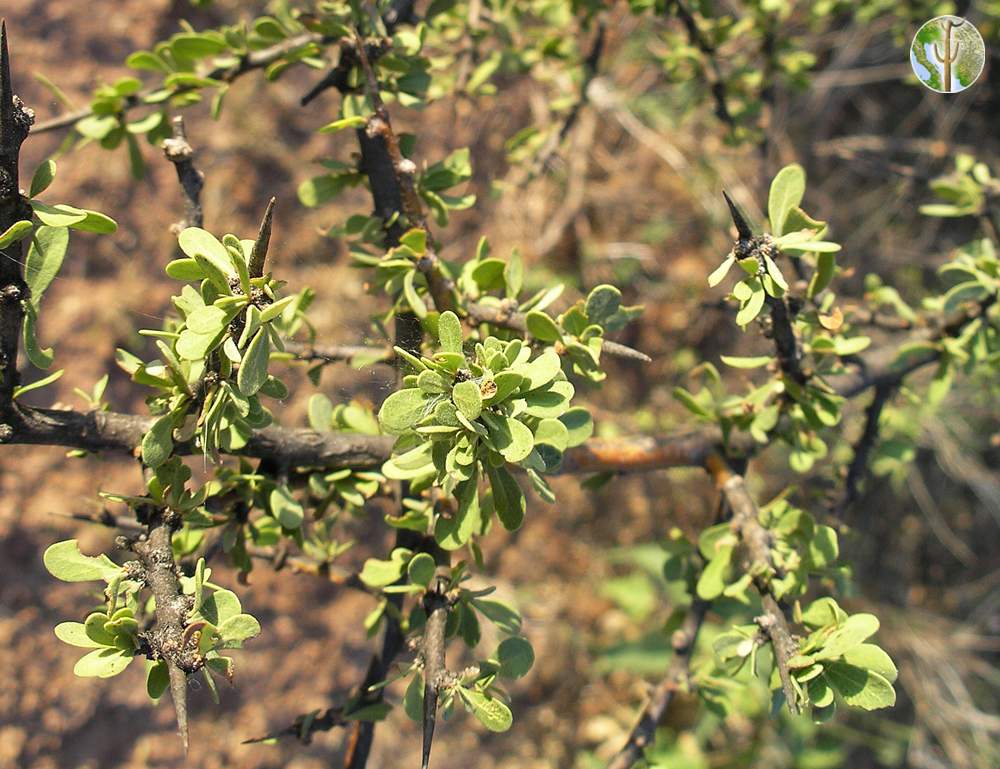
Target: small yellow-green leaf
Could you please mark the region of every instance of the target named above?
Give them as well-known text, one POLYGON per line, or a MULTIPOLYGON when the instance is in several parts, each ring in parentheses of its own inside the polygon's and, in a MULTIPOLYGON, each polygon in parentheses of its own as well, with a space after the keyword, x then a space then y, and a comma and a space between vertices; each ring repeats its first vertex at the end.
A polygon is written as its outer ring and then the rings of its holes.
POLYGON ((45 191, 54 179, 56 172, 56 163, 51 159, 46 159, 39 165, 34 174, 30 186, 29 196, 33 198, 45 191))
POLYGON ((241 393, 248 397, 256 394, 267 380, 267 371, 269 356, 269 339, 266 329, 261 328, 256 334, 245 351, 237 376, 237 384, 241 393))

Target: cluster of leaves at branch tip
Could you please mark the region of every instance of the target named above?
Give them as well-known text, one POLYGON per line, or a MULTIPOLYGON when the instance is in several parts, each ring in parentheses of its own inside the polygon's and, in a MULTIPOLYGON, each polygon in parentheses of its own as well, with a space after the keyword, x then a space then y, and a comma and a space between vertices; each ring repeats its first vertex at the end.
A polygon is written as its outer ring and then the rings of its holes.
POLYGON ((727 297, 738 304, 737 325, 747 328, 767 306, 778 303, 784 306, 799 349, 796 364, 804 376, 796 377, 775 354, 750 357, 719 356, 724 364, 741 369, 767 368, 773 375, 741 396, 725 393, 718 370, 708 361, 693 373, 704 378, 704 385, 696 394, 678 386, 674 394, 698 419, 719 425, 727 435, 736 430, 747 431, 759 444, 769 444, 776 437, 790 446, 789 465, 798 472, 807 472, 829 452, 821 433, 839 424, 843 401, 826 379, 844 373, 852 357, 870 346, 870 338, 856 333, 838 306, 831 284, 837 273, 836 255, 841 246, 824 238, 828 225, 810 216, 800 206, 805 193, 806 177, 801 165, 789 165, 777 173, 769 189, 768 210, 771 233, 741 238, 708 280, 711 287, 720 284, 735 265, 743 273, 727 297), (779 265, 783 258, 796 263, 798 269, 809 276, 804 289, 791 289, 779 265))
MULTIPOLYGON (((54 349, 42 347, 38 341, 39 314, 42 297, 57 275, 68 249, 70 229, 89 233, 106 234, 115 232, 118 226, 111 218, 99 212, 62 203, 50 204, 38 199, 51 185, 56 175, 56 162, 46 158, 34 172, 29 190, 29 199, 32 215, 30 219, 16 221, 0 235, 0 249, 20 241, 28 240, 24 276, 30 295, 20 302, 23 313, 22 345, 29 362, 38 369, 49 370, 54 360, 54 349)), ((61 369, 32 383, 15 388, 13 395, 15 399, 27 392, 43 387, 59 379, 63 373, 61 369)))
POLYGON ((432 484, 458 500, 450 514, 439 513, 434 524, 435 539, 446 549, 458 549, 487 529, 494 511, 507 530, 519 529, 525 513, 525 498, 508 465, 523 467, 534 489, 548 502, 555 498, 542 474, 559 468, 564 450, 584 442, 593 432, 592 419, 584 409, 570 405, 575 389, 563 372, 559 355, 549 348, 534 356, 531 347, 518 338, 505 342, 491 336, 469 345, 472 357, 467 359, 460 319, 449 310, 437 318, 439 351, 431 357, 416 357, 397 347, 396 353, 408 362, 413 372, 403 379, 403 388, 388 397, 378 413, 384 431, 399 436, 393 456, 381 469, 387 478, 410 481, 415 491, 432 484), (479 490, 480 479, 489 480, 491 492, 481 505, 479 490))
POLYGON ((193 227, 183 230, 177 240, 186 257, 169 262, 165 270, 171 278, 190 282, 172 302, 180 318, 168 320, 163 330, 144 330, 139 333, 154 339, 161 357, 147 362, 119 348, 116 361, 137 383, 152 387, 155 393, 146 399, 151 411, 160 417, 142 440, 143 463, 155 469, 170 457, 176 441, 195 440, 204 454, 217 457, 219 451, 233 452, 244 446, 253 431, 271 423, 271 415, 259 400, 262 395, 278 399, 287 396, 287 387, 268 371, 270 355, 284 351, 283 333, 290 334, 304 323, 304 311, 313 296, 309 289, 279 299, 278 292, 283 284, 267 275, 251 277, 248 267, 254 243, 228 234, 220 241, 204 229, 193 227))
MULTIPOLYGON (((136 560, 120 566, 103 554, 93 557, 82 554, 75 539, 52 544, 45 552, 43 558, 47 570, 56 578, 69 582, 104 581, 104 607, 87 615, 84 622, 67 621, 56 626, 55 635, 69 645, 90 650, 74 666, 76 676, 108 678, 122 673, 136 657, 147 656, 147 690, 152 700, 158 700, 168 685, 167 662, 149 642, 145 631, 141 629, 153 612, 154 599, 143 600, 144 578, 136 560)), ((233 659, 220 653, 225 650, 242 648, 244 642, 260 634, 260 625, 254 617, 243 612, 239 601, 234 593, 210 582, 211 571, 200 558, 192 577, 180 577, 184 594, 192 597, 185 636, 190 639, 193 669, 202 670, 207 685, 217 700, 215 684, 211 672, 232 682, 234 665, 233 659)))

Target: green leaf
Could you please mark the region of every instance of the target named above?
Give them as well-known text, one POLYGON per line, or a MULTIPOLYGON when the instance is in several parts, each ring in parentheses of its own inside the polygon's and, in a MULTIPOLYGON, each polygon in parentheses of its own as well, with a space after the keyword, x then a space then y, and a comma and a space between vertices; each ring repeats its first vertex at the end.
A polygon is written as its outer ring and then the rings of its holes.
POLYGON ((166 690, 169 684, 169 675, 166 661, 160 660, 147 665, 146 684, 147 694, 154 701, 159 699, 166 690))
POLYGON ((288 488, 283 485, 278 485, 271 493, 269 497, 270 508, 272 513, 285 529, 298 529, 301 525, 304 518, 304 510, 302 506, 291 494, 288 488))
POLYGON ((725 259, 723 263, 710 274, 708 278, 708 283, 709 287, 713 287, 719 284, 725 277, 736 262, 736 257, 732 254, 725 259))
POLYGON ((548 349, 539 356, 528 363, 515 367, 515 371, 525 377, 528 381, 527 390, 534 390, 551 382, 561 372, 561 362, 559 356, 554 350, 548 349))
POLYGON ((482 410, 482 398, 480 388, 475 382, 467 380, 457 383, 452 390, 452 397, 455 404, 461 413, 469 420, 475 420, 480 414, 482 410))
POLYGON ((469 707, 477 719, 489 730, 495 732, 505 732, 511 727, 513 718, 510 709, 499 699, 489 697, 477 690, 458 687, 459 694, 469 707))
POLYGON ((409 718, 417 723, 422 723, 423 719, 423 702, 424 686, 423 677, 418 671, 412 677, 405 691, 403 699, 404 711, 409 718))
POLYGON ((269 337, 265 328, 258 330, 245 351, 237 375, 237 384, 241 393, 245 396, 249 397, 257 393, 266 381, 269 356, 269 337))
POLYGON ((725 588, 734 549, 733 545, 728 545, 719 548, 703 570, 698 580, 696 588, 698 596, 705 600, 712 600, 720 596, 725 588))
POLYGON ((813 298, 826 288, 830 283, 834 275, 836 266, 836 258, 832 252, 823 252, 818 255, 816 269, 810 280, 807 293, 809 298, 813 298))
POLYGON ((944 296, 943 312, 948 313, 953 312, 966 302, 976 301, 987 295, 987 287, 978 281, 966 281, 958 284, 950 288, 944 296))
POLYGON ((415 276, 417 271, 414 269, 406 272, 403 279, 403 292, 406 299, 407 303, 415 315, 419 318, 425 318, 428 313, 426 304, 417 291, 414 284, 415 276))
POLYGON ((261 311, 260 320, 261 323, 269 322, 281 315, 290 306, 299 299, 299 295, 291 295, 278 300, 269 305, 261 311))
POLYGON ((410 561, 407 567, 408 576, 411 583, 427 588, 431 584, 436 570, 436 566, 433 557, 426 553, 417 553, 410 561))
POLYGON ((143 463, 151 468, 159 468, 170 456, 174 447, 172 436, 174 418, 171 413, 158 419, 152 426, 149 431, 144 434, 141 445, 143 463))
POLYGON ((516 299, 522 288, 523 284, 523 262, 519 252, 515 249, 511 255, 504 270, 504 278, 506 286, 505 292, 506 298, 516 299))
POLYGON ((490 482, 495 511, 501 523, 507 531, 514 531, 519 529, 523 522, 526 510, 526 502, 524 494, 516 480, 505 467, 487 467, 487 472, 490 482))
POLYGON ((527 674, 534 663, 534 653, 531 645, 526 639, 519 637, 510 637, 501 642, 498 648, 497 657, 500 664, 500 674, 507 678, 520 678, 527 674))
POLYGON ((11 244, 22 239, 32 230, 33 226, 32 222, 28 220, 20 220, 13 223, 0 237, 0 248, 5 248, 11 244))
POLYGON ((382 560, 371 558, 366 560, 359 576, 362 582, 371 587, 380 588, 393 584, 401 578, 411 554, 409 550, 398 548, 391 553, 390 560, 382 560))
POLYGON ((36 217, 44 224, 55 227, 68 227, 83 221, 87 218, 87 213, 80 209, 63 204, 58 204, 51 206, 32 200, 31 204, 36 217))
POLYGON ((352 116, 334 121, 324 126, 318 130, 319 133, 326 134, 334 133, 347 128, 359 128, 365 125, 367 121, 365 117, 361 116, 352 116))
POLYGON ((85 555, 80 552, 77 540, 73 539, 53 544, 43 553, 43 561, 46 568, 54 577, 63 581, 74 582, 101 580, 109 582, 119 575, 121 568, 104 554, 94 557, 85 555))
POLYGON ((190 258, 174 259, 166 265, 165 271, 168 276, 176 280, 185 281, 201 281, 205 276, 205 272, 196 260, 190 258))
POLYGON ((59 271, 68 247, 69 233, 65 228, 45 226, 38 227, 31 240, 25 262, 25 279, 31 292, 31 300, 34 307, 38 308, 40 299, 59 271))
POLYGON ((203 600, 198 613, 200 617, 217 628, 229 619, 241 614, 242 608, 239 600, 234 592, 227 590, 216 590, 203 600))
POLYGON ((737 325, 744 327, 754 320, 759 314, 765 302, 765 292, 762 287, 754 290, 749 299, 743 305, 737 314, 736 319, 737 325))
POLYGON ((896 695, 891 683, 876 672, 842 662, 831 662, 824 665, 824 677, 840 694, 847 704, 867 710, 873 710, 893 706, 896 700, 896 695))
POLYGON ((104 648, 92 651, 77 661, 72 672, 79 677, 93 677, 106 678, 114 676, 122 672, 133 659, 133 652, 110 648, 104 648))
POLYGON ((231 271, 231 262, 226 247, 211 233, 199 227, 188 227, 178 234, 178 245, 185 254, 192 258, 200 256, 206 259, 219 271, 226 277, 231 271))
POLYGON ((562 335, 558 325, 545 313, 537 310, 532 310, 526 314, 526 322, 527 330, 532 336, 541 341, 546 342, 554 342, 562 339, 562 335))
POLYGON ((379 411, 378 417, 383 430, 390 434, 399 435, 412 427, 426 415, 427 407, 425 393, 419 388, 405 388, 390 395, 383 403, 379 411))
POLYGON ((110 234, 117 231, 117 223, 110 217, 102 213, 95 211, 86 209, 82 209, 85 215, 83 219, 68 225, 76 230, 100 234, 110 234))
POLYGON ((615 287, 605 283, 594 288, 587 297, 585 311, 589 321, 593 324, 604 325, 619 309, 621 305, 621 292, 615 287))
POLYGON ((85 648, 104 648, 107 646, 87 636, 85 624, 77 622, 64 622, 57 625, 54 629, 55 635, 63 642, 73 646, 85 648))
POLYGON ((508 462, 515 463, 522 461, 530 454, 534 444, 534 437, 530 430, 525 424, 514 418, 508 417, 501 417, 494 422, 498 429, 490 428, 490 437, 497 449, 508 462))
MULTIPOLYGON (((37 340, 37 316, 35 308, 30 302, 21 302, 24 313, 22 329, 22 339, 26 356, 33 366, 46 371, 51 365, 54 359, 54 353, 52 348, 41 348, 37 340)), ((30 385, 16 387, 13 396, 15 398, 22 393, 45 385, 59 377, 55 376, 46 378, 30 385)))
POLYGON ((214 336, 224 330, 231 317, 222 309, 214 305, 200 307, 188 315, 185 321, 187 327, 197 334, 209 334, 214 336))
POLYGON ((30 186, 29 197, 33 198, 45 191, 49 187, 55 176, 56 172, 56 163, 51 159, 46 159, 39 165, 34 174, 30 186))
POLYGON ((785 223, 790 212, 801 203, 805 190, 806 178, 804 169, 798 164, 791 164, 781 169, 774 178, 770 186, 768 202, 768 212, 772 234, 776 236, 783 235, 785 223))
POLYGON ((225 620, 218 627, 217 633, 227 645, 234 644, 240 644, 260 634, 261 627, 257 619, 248 614, 239 614, 225 620))
POLYGON ((732 367, 742 369, 752 369, 764 366, 771 362, 772 358, 769 356, 743 357, 735 357, 723 355, 720 358, 722 362, 732 367))
POLYGON ((462 354, 463 335, 460 321, 456 315, 450 311, 446 311, 439 316, 438 323, 438 332, 441 349, 445 352, 462 354))
POLYGON ((824 640, 820 650, 810 653, 818 660, 833 660, 839 658, 848 650, 860 644, 875 633, 879 627, 879 621, 873 614, 862 613, 849 616, 845 621, 824 640))
POLYGON ((885 651, 875 644, 863 643, 846 651, 843 656, 844 662, 854 666, 875 672, 891 683, 896 680, 898 673, 893 661, 885 651))

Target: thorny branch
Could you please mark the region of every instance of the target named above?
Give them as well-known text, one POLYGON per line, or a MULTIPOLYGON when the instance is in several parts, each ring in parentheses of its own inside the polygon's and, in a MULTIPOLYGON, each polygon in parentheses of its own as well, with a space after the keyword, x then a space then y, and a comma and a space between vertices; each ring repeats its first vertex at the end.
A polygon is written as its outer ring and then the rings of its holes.
POLYGON ((427 618, 422 641, 422 654, 424 665, 423 728, 422 743, 422 769, 428 769, 436 721, 436 714, 439 695, 447 673, 445 657, 446 635, 446 625, 450 606, 448 596, 443 591, 449 580, 448 568, 449 554, 439 550, 435 555, 440 562, 433 586, 425 595, 423 603, 427 618))
MULTIPOLYGON (((338 586, 351 588, 364 592, 370 592, 370 588, 363 583, 357 573, 338 568, 328 561, 311 558, 304 555, 289 554, 285 548, 246 545, 246 553, 250 558, 270 564, 276 572, 286 568, 295 573, 318 577, 338 586)), ((106 508, 98 513, 85 513, 55 514, 75 520, 116 529, 131 535, 143 532, 147 529, 133 517, 114 514, 106 508)), ((206 561, 210 561, 211 547, 206 551, 206 561)))
MULTIPOLYGON (((32 212, 19 189, 19 156, 21 144, 26 138, 34 119, 33 112, 25 108, 13 91, 5 20, 0 25, 0 233, 5 232, 17 221, 31 220, 32 212)), ((13 393, 19 382, 17 360, 23 317, 22 301, 28 299, 28 288, 22 273, 23 253, 23 241, 17 240, 0 250, 0 414, 13 409, 13 393)))
POLYGON ((709 456, 706 466, 727 507, 731 513, 731 525, 740 538, 745 572, 753 575, 755 587, 761 596, 763 614, 756 618, 756 622, 771 641, 776 665, 787 705, 793 714, 798 714, 801 709, 798 696, 794 687, 788 661, 797 654, 798 645, 792 636, 786 617, 769 584, 769 577, 776 572, 770 553, 770 535, 760 522, 759 512, 742 475, 732 471, 729 461, 720 455, 714 454, 709 456))
MULTIPOLYGON (((310 45, 324 45, 334 41, 317 33, 306 32, 287 39, 270 47, 255 51, 249 51, 241 56, 236 64, 219 66, 208 72, 204 77, 208 79, 231 83, 243 74, 264 68, 290 54, 310 45)), ((41 133, 70 127, 93 114, 90 106, 37 123, 34 133, 41 133)), ((158 86, 126 98, 123 113, 146 104, 146 99, 162 87, 158 86)), ((180 94, 196 89, 196 86, 182 86, 174 90, 174 94, 180 94)))
POLYGON ((143 511, 148 518, 147 532, 128 546, 137 555, 143 569, 145 581, 155 600, 155 628, 144 635, 153 653, 153 658, 164 660, 168 668, 169 686, 176 714, 178 728, 186 752, 188 748, 187 687, 187 675, 199 669, 204 663, 198 652, 196 635, 184 633, 191 604, 183 594, 179 580, 179 570, 174 561, 171 541, 174 522, 165 511, 149 507, 143 511))

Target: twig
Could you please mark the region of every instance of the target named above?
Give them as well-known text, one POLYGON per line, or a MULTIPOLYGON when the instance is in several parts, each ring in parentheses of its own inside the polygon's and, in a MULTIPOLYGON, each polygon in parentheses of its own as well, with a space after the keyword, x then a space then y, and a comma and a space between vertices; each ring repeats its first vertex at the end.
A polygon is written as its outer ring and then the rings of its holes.
POLYGON ((835 514, 841 516, 860 496, 860 486, 867 473, 869 457, 879 439, 879 424, 884 407, 896 392, 897 383, 880 383, 875 386, 873 397, 865 412, 865 424, 862 434, 853 447, 853 456, 845 480, 845 490, 842 498, 835 508, 835 514))
MULTIPOLYGON (((266 562, 272 565, 276 572, 286 568, 294 572, 323 578, 333 584, 366 592, 371 591, 360 579, 359 574, 334 567, 331 563, 301 555, 290 555, 275 548, 249 545, 244 549, 250 558, 266 562)), ((133 534, 143 532, 146 528, 133 517, 124 515, 116 515, 106 508, 99 513, 52 513, 59 516, 116 529, 120 531, 133 534)))
MULTIPOLYGON (((230 84, 245 73, 264 68, 293 52, 308 45, 314 44, 323 45, 331 43, 332 39, 316 33, 306 32, 287 39, 267 48, 243 54, 235 65, 219 66, 208 72, 204 77, 230 84)), ((93 114, 91 107, 86 107, 79 110, 63 114, 41 122, 33 129, 36 134, 70 127, 93 114)), ((158 86, 127 98, 123 107, 123 113, 146 104, 146 99, 152 94, 161 90, 163 86, 158 86)), ((175 95, 195 90, 198 86, 183 86, 173 90, 175 95)))
POLYGON ((373 362, 392 364, 396 358, 395 352, 390 347, 379 347, 359 345, 333 345, 315 344, 293 341, 284 341, 285 351, 294 355, 296 359, 304 361, 329 363, 340 362, 351 362, 358 358, 373 362))
MULTIPOLYGON (((18 97, 13 93, 6 27, 5 20, 0 25, 0 233, 4 232, 16 222, 32 219, 32 211, 19 190, 19 155, 21 145, 27 136, 34 119, 32 111, 25 108, 18 97)), ((28 288, 22 275, 23 242, 19 239, 0 250, 0 413, 13 409, 13 393, 19 382, 17 360, 23 316, 22 300, 28 299, 28 288)))
POLYGON ((204 183, 204 174, 197 169, 193 162, 195 152, 187 139, 183 117, 178 115, 172 119, 172 137, 164 140, 162 145, 166 159, 175 165, 177 175, 185 197, 185 209, 186 213, 184 221, 178 225, 179 230, 189 227, 203 227, 204 215, 201 199, 201 194, 204 183))
POLYGON ((776 665, 788 708, 795 715, 802 709, 792 679, 788 661, 797 654, 798 644, 792 636, 786 617, 770 586, 769 577, 776 572, 770 553, 770 534, 760 522, 758 509, 747 488, 743 476, 732 471, 729 461, 719 454, 713 454, 708 457, 706 466, 732 515, 731 525, 739 536, 743 553, 743 568, 754 577, 754 584, 761 597, 763 614, 756 618, 756 622, 771 641, 776 665))
POLYGON ((710 604, 695 597, 681 627, 671 638, 673 653, 666 675, 653 691, 626 743, 607 765, 607 769, 630 769, 641 757, 644 751, 653 741, 657 727, 669 707, 678 688, 689 675, 689 667, 699 632, 710 604))
MULTIPOLYGON (((478 323, 486 323, 496 326, 522 332, 527 331, 526 316, 507 307, 491 305, 475 302, 469 302, 465 308, 470 318, 478 323)), ((602 352, 614 357, 639 361, 646 363, 653 361, 648 355, 625 345, 609 340, 603 340, 602 345, 602 352)))
POLYGON ((694 17, 681 0, 674 0, 673 4, 676 9, 677 15, 686 29, 690 43, 696 47, 708 60, 710 71, 706 70, 706 79, 715 102, 715 112, 718 118, 729 126, 731 130, 735 130, 736 123, 727 105, 725 82, 717 57, 717 50, 701 32, 694 17))

